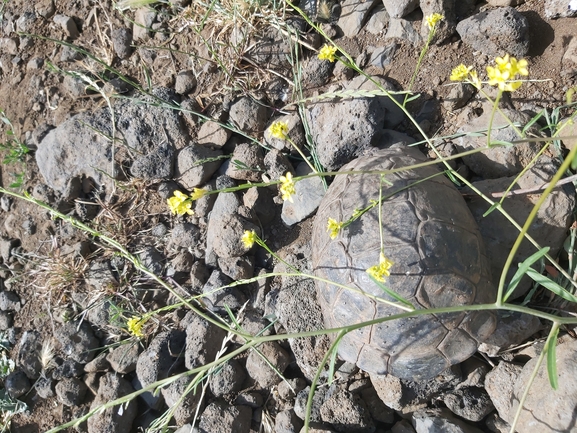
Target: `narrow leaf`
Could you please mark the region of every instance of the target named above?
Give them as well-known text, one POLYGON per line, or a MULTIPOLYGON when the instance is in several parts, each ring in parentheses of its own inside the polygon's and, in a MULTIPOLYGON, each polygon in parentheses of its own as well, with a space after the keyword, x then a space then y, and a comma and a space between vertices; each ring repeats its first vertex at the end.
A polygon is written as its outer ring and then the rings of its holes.
POLYGON ((522 131, 523 134, 538 120, 543 116, 545 110, 543 110, 540 112, 531 119, 524 127, 522 131))
POLYGON ((513 143, 507 141, 499 140, 492 140, 490 144, 489 143, 489 147, 496 147, 498 146, 509 147, 513 146, 513 143))
POLYGON ((338 345, 336 345, 333 350, 331 356, 329 364, 328 380, 328 384, 331 385, 333 381, 335 372, 336 363, 338 351, 338 345))
POLYGON ((372 280, 387 294, 394 299, 399 302, 414 309, 415 307, 407 300, 395 292, 388 288, 379 281, 375 279, 372 275, 369 275, 372 280))
POLYGON ((538 272, 531 268, 527 271, 527 275, 532 279, 555 294, 573 303, 577 303, 577 297, 552 280, 547 277, 542 275, 538 272))
POLYGON ((495 202, 483 215, 483 217, 485 217, 489 215, 491 213, 497 208, 500 206, 500 202, 495 202))
POLYGON ((551 333, 549 336, 547 345, 545 348, 547 356, 547 367, 548 375, 551 387, 555 390, 559 389, 558 388, 558 383, 556 361, 556 355, 557 337, 559 330, 558 326, 554 326, 551 331, 551 333))
POLYGON ((509 297, 513 292, 520 282, 522 278, 527 272, 533 264, 539 260, 545 255, 549 252, 550 247, 545 247, 530 256, 521 263, 520 263, 517 271, 512 278, 507 288, 506 294, 503 299, 503 302, 506 302, 509 297))

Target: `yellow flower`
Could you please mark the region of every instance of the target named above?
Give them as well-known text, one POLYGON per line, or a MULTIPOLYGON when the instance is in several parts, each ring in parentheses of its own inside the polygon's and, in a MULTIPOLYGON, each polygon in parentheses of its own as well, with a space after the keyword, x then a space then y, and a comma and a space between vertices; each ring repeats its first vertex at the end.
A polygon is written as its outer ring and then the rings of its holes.
POLYGON ((434 29, 437 23, 445 18, 442 14, 436 13, 434 13, 430 15, 425 17, 428 26, 431 30, 434 29))
POLYGON ((136 316, 134 317, 133 317, 127 321, 127 327, 129 332, 133 335, 139 338, 145 337, 144 336, 144 332, 143 334, 142 329, 147 320, 146 318, 136 316))
POLYGON ((479 79, 476 71, 471 71, 470 74, 470 80, 473 85, 474 86, 478 89, 480 89, 482 84, 480 79, 479 79))
POLYGON ((246 230, 243 235, 242 238, 245 248, 250 249, 254 244, 257 238, 256 232, 253 230, 246 230))
POLYGON ((330 232, 330 237, 331 239, 335 239, 340 231, 344 223, 343 222, 339 222, 332 218, 328 218, 327 228, 327 232, 330 232))
POLYGON ((185 213, 193 216, 194 212, 191 208, 192 203, 189 197, 185 194, 177 190, 176 190, 171 198, 167 199, 167 203, 169 208, 173 214, 178 215, 184 215, 185 213))
POLYGON ((207 191, 208 190, 197 188, 195 188, 194 187, 193 192, 190 197, 192 201, 198 200, 199 199, 206 195, 207 191))
POLYGON ((529 73, 527 68, 528 62, 524 59, 519 60, 506 54, 504 57, 498 57, 495 59, 496 67, 487 66, 487 74, 489 78, 488 84, 498 86, 499 90, 504 91, 513 91, 517 89, 522 85, 521 81, 515 79, 517 75, 527 76, 529 73))
POLYGON ((382 252, 380 255, 380 261, 378 265, 373 266, 366 270, 367 273, 373 277, 376 281, 384 282, 386 277, 390 276, 390 269, 394 263, 387 258, 386 258, 382 252))
POLYGON ((333 63, 336 59, 335 53, 336 55, 337 47, 335 46, 330 46, 326 43, 319 51, 318 58, 321 60, 328 60, 333 63))
POLYGON ((463 64, 460 64, 452 70, 450 77, 451 82, 452 81, 463 81, 467 78, 469 73, 472 69, 472 65, 468 67, 463 64))
POLYGON ((282 199, 290 201, 292 204, 293 200, 292 197, 296 192, 295 187, 295 183, 290 172, 287 172, 285 176, 280 176, 280 183, 281 181, 280 191, 282 195, 282 199))
POLYGON ((286 122, 280 121, 276 121, 271 124, 270 129, 270 133, 273 138, 281 139, 282 140, 286 140, 288 136, 288 130, 289 132, 288 123, 286 122))

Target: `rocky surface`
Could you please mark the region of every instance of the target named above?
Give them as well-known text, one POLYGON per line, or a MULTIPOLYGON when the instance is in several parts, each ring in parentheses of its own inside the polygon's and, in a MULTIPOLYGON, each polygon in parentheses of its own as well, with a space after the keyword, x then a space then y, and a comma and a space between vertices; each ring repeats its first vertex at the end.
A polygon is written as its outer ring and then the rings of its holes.
MULTIPOLYGON (((301 1, 298 6, 368 74, 364 77, 340 62, 320 61, 315 52, 327 41, 292 10, 239 8, 236 22, 219 7, 208 11, 189 1, 159 2, 135 9, 114 8, 111 2, 12 1, 0 5, 0 107, 3 111, 1 185, 6 188, 20 177, 23 184, 13 187, 112 238, 137 258, 133 263, 107 243, 31 204, 4 194, 0 198, 0 358, 4 399, 18 399, 28 407, 13 416, 11 432, 43 432, 94 411, 75 431, 94 433, 156 432, 163 421, 179 432, 299 432, 304 427, 311 382, 319 376, 309 419, 309 432, 508 432, 551 325, 546 319, 502 309, 490 316, 496 327, 465 347, 454 316, 412 318, 406 323, 407 337, 394 343, 376 324, 373 333, 392 354, 406 353, 406 369, 396 375, 369 373, 336 357, 333 381, 329 383, 329 367, 318 368, 331 347, 332 336, 317 333, 325 324, 314 280, 290 275, 296 269, 312 276, 312 231, 328 236, 326 225, 316 214, 333 177, 317 178, 300 153, 333 172, 358 157, 375 155, 386 148, 413 145, 431 158, 472 152, 449 165, 472 184, 454 191, 484 244, 492 287, 477 285, 480 298, 489 303, 518 231, 477 193, 499 200, 511 184, 512 193, 501 205, 521 226, 576 140, 556 140, 543 152, 541 139, 555 132, 551 121, 571 118, 575 108, 553 111, 566 102, 567 91, 577 84, 577 4, 567 0, 465 0, 301 1), (506 53, 528 59, 531 82, 503 98, 495 116, 483 95, 496 96, 495 88, 484 84, 481 90, 448 80, 453 67, 461 63, 474 67, 485 81, 485 67, 506 53), (165 203, 175 192, 212 191, 248 184, 252 187, 237 192, 206 195, 193 203, 194 215, 172 216, 165 203), (425 381, 415 360, 435 343, 455 358, 425 381), (257 186, 289 173, 300 178, 292 201, 283 201, 277 185, 257 186), (415 78, 413 73, 429 30, 424 15, 444 14, 415 78), (243 347, 250 335, 271 339, 221 363, 222 358, 243 347), (274 121, 287 121, 291 141, 272 137, 269 127, 274 121), (270 250, 244 244, 240 236, 248 230, 260 235, 270 250), (9 145, 15 137, 26 144, 29 153, 11 160, 9 145), (440 322, 446 324, 448 337, 418 334, 440 322), (419 96, 406 106, 415 123, 400 109, 407 89, 419 96), (141 271, 141 265, 160 277, 170 290, 141 271), (145 316, 140 335, 128 322, 145 316), (502 145, 519 139, 515 127, 534 140, 502 145), (438 153, 423 142, 423 133, 434 139, 438 153), (302 338, 283 338, 282 333, 308 333, 302 338), (492 147, 485 150, 489 122, 492 147), (199 374, 207 364, 212 368, 206 378, 199 374)), ((517 425, 518 432, 575 430, 575 346, 569 326, 562 329, 557 350, 558 391, 551 391, 545 366, 540 367, 517 425)), ((566 269, 576 192, 570 182, 557 186, 541 204, 527 233, 566 269)), ((507 301, 570 317, 575 307, 524 277, 507 301)), ((463 304, 467 301, 442 290, 428 290, 426 306, 463 304)), ((353 321, 372 319, 363 310, 351 315, 364 298, 351 294, 341 309, 353 321)), ((383 218, 404 217, 404 223, 385 226, 388 241, 400 235, 389 230, 409 227, 410 212, 393 208, 383 218)), ((513 259, 506 281, 536 248, 525 240, 513 259)), ((339 350, 358 352, 363 332, 345 337, 339 350)), ((535 269, 555 280, 560 272, 537 262, 535 269)), ((575 136, 575 126, 567 122, 560 135, 575 136)), ((366 237, 356 248, 363 253, 373 246, 366 237)), ((364 274, 365 263, 352 262, 345 265, 364 274)), ((435 265, 459 266, 437 255, 435 265)), ((471 251, 461 248, 451 252, 456 259, 471 251)), ((442 202, 434 215, 455 206, 442 202)), ((350 239, 361 239, 365 224, 350 239)))

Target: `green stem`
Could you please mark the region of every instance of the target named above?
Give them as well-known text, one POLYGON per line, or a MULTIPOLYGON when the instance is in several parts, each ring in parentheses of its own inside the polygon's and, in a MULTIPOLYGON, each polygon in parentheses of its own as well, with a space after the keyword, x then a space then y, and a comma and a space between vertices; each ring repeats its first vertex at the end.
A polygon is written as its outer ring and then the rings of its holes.
POLYGON ((503 92, 499 90, 494 102, 489 121, 487 135, 487 147, 491 149, 491 141, 492 127, 494 119, 495 113, 497 110, 499 102, 503 92))

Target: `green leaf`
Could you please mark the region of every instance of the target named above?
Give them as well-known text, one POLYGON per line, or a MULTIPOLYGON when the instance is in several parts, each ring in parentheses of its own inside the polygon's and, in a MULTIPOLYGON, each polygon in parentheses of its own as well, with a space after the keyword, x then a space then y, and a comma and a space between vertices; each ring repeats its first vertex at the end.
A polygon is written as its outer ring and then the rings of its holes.
POLYGON ((558 383, 556 363, 556 355, 557 337, 559 330, 558 326, 554 325, 549 336, 547 345, 545 348, 547 356, 547 367, 548 375, 551 387, 555 390, 559 389, 558 388, 558 383))
POLYGON ((530 120, 524 127, 522 131, 523 135, 524 135, 527 130, 544 115, 545 109, 544 109, 541 111, 530 120))
POLYGON ((370 278, 388 295, 397 301, 401 303, 414 309, 415 307, 407 300, 395 292, 388 288, 379 281, 375 279, 372 275, 369 274, 370 278))
POLYGON ((514 144, 510 142, 501 140, 492 140, 490 144, 489 143, 489 147, 495 147, 500 146, 509 147, 514 146, 514 144))
POLYGON ((495 210, 496 208, 500 207, 501 203, 499 202, 495 202, 483 215, 483 217, 485 217, 487 216, 495 210))
POLYGON ((531 268, 527 269, 527 275, 532 279, 555 294, 573 303, 577 303, 577 297, 552 280, 531 268))
POLYGON ((519 268, 512 278, 507 288, 506 294, 503 299, 503 302, 506 302, 509 297, 513 292, 520 282, 522 278, 536 261, 540 260, 543 256, 547 254, 550 248, 549 247, 545 247, 533 254, 529 257, 519 264, 519 268))
POLYGON ((331 385, 334 378, 336 363, 338 351, 338 344, 336 344, 332 352, 329 365, 328 380, 328 384, 331 385))

